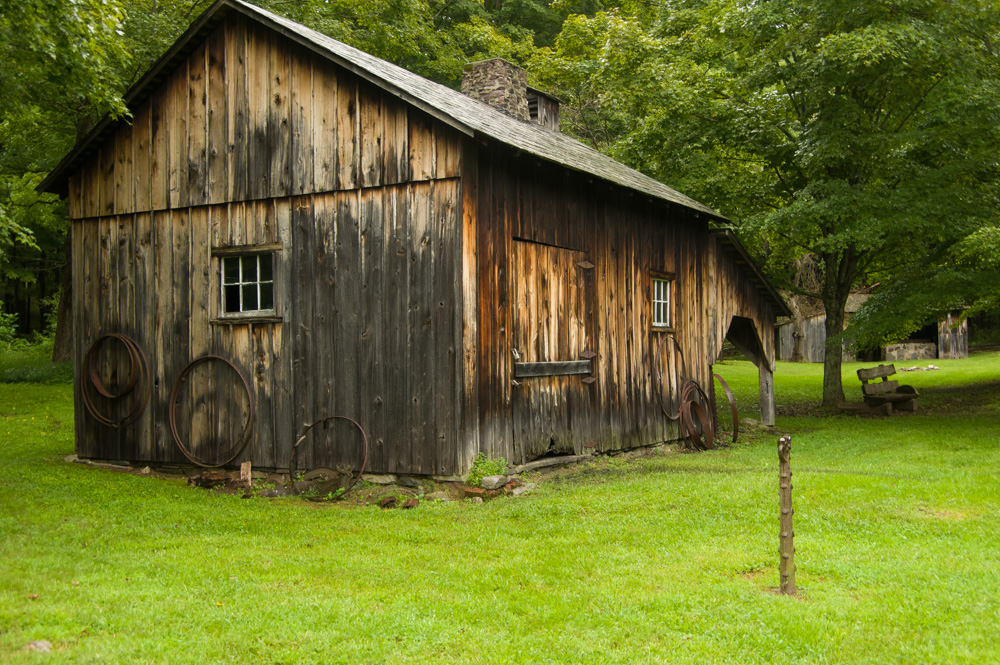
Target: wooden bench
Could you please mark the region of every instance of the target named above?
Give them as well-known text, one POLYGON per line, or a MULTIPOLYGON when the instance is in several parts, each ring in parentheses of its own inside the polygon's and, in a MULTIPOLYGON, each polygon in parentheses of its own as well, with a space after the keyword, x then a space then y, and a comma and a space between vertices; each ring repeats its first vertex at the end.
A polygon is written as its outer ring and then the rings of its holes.
POLYGON ((917 400, 919 394, 913 386, 899 385, 898 380, 889 380, 896 372, 894 365, 880 365, 875 368, 861 369, 857 370, 857 374, 862 384, 862 389, 865 403, 870 407, 891 416, 893 409, 910 412, 916 412, 918 407, 917 400))

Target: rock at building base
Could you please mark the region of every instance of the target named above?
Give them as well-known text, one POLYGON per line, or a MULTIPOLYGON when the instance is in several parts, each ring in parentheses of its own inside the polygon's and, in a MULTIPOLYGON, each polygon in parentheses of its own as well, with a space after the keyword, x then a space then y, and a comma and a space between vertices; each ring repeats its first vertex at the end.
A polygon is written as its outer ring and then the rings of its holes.
POLYGON ((361 479, 366 482, 379 485, 389 485, 395 483, 397 479, 395 475, 391 474, 363 474, 361 479))
POLYGON ((492 476, 487 476, 482 479, 480 483, 481 488, 487 490, 494 490, 503 487, 507 482, 507 476, 503 475, 494 475, 492 476))

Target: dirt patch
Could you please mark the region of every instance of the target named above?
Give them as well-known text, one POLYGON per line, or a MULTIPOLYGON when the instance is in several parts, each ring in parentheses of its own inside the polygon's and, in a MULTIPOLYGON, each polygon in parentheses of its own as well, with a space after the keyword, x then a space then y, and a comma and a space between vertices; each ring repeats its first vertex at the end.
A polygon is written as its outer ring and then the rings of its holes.
POLYGON ((949 521, 961 521, 967 519, 968 515, 960 511, 941 509, 930 507, 917 507, 916 512, 919 516, 927 518, 944 520, 949 521))

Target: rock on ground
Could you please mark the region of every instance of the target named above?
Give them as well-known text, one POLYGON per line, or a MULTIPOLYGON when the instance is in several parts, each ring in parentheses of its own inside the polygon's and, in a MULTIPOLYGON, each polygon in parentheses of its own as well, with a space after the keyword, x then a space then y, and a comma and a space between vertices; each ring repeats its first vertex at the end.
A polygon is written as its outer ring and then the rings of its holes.
POLYGON ((487 476, 482 479, 480 485, 484 490, 492 490, 502 488, 507 482, 507 475, 495 475, 493 476, 487 476))
POLYGON ((29 650, 43 652, 51 652, 53 644, 45 640, 36 640, 38 641, 33 641, 24 646, 24 649, 29 650))

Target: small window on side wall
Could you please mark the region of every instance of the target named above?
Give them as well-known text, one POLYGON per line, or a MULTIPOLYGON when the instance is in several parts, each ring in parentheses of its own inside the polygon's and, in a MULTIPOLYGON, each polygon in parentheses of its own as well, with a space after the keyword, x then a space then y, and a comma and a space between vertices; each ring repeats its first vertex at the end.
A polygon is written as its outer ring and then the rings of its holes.
POLYGON ((222 305, 221 310, 224 315, 257 314, 268 314, 274 312, 273 253, 262 253, 249 255, 225 256, 221 259, 222 280, 222 305))
POLYGON ((671 293, 673 281, 671 278, 661 275, 654 275, 651 277, 652 315, 652 326, 656 329, 667 329, 673 326, 671 311, 671 293))

